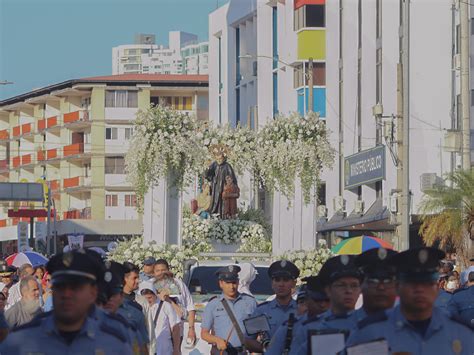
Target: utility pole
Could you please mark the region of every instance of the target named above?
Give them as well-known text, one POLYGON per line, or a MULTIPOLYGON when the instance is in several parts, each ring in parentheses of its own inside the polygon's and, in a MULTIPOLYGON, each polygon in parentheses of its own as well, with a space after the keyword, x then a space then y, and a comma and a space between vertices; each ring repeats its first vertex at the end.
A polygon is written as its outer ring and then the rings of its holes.
POLYGON ((309 58, 308 69, 308 91, 309 95, 308 96, 308 112, 313 112, 313 84, 314 80, 313 75, 313 58, 309 58))
POLYGON ((460 11, 460 56, 461 93, 462 123, 462 170, 468 170, 471 168, 470 149, 470 100, 469 93, 470 95, 469 72, 469 39, 470 41, 469 32, 469 10, 468 8, 469 4, 467 0, 463 1, 459 1, 460 11))
POLYGON ((410 44, 409 37, 410 28, 409 24, 410 18, 410 0, 401 0, 400 6, 401 16, 402 37, 400 41, 400 63, 398 67, 397 74, 397 138, 398 156, 402 159, 398 162, 397 177, 397 192, 400 193, 398 200, 399 202, 397 226, 397 235, 399 239, 399 251, 409 249, 410 210, 409 168, 409 89, 409 48, 410 44))

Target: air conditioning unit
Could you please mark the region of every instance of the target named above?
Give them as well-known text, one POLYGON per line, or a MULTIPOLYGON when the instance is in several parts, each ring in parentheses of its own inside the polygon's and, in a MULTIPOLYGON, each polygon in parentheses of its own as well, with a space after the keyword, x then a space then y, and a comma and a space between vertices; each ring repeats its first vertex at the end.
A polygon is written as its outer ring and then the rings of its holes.
POLYGON ((336 213, 345 212, 346 207, 346 203, 345 199, 341 196, 335 196, 333 200, 334 209, 336 213))
POLYGON ((462 144, 462 136, 460 131, 454 130, 449 130, 445 133, 444 140, 444 150, 451 153, 456 152, 461 152, 462 144))
POLYGON ((436 188, 444 185, 444 180, 436 175, 435 173, 425 173, 420 176, 420 189, 422 192, 426 192, 432 190, 436 188))
POLYGON ((328 214, 327 207, 324 205, 319 205, 317 208, 317 216, 320 218, 327 218, 327 212, 328 214))
POLYGON ((454 59, 454 69, 456 70, 460 70, 461 66, 461 59, 460 54, 455 54, 454 59))
POLYGON ((354 213, 362 215, 364 213, 364 209, 365 205, 364 201, 360 200, 356 200, 355 202, 354 213))

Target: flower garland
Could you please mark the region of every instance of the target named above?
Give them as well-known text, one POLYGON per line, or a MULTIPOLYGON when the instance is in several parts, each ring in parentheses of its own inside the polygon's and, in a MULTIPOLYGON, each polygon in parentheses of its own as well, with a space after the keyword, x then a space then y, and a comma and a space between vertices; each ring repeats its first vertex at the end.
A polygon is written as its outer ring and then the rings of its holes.
POLYGON ((319 181, 320 171, 325 167, 331 167, 335 154, 329 143, 327 125, 313 112, 304 117, 294 114, 287 117, 282 116, 270 121, 258 132, 242 127, 232 128, 228 126, 218 127, 203 124, 193 117, 158 105, 145 111, 140 111, 135 122, 135 130, 126 159, 126 167, 130 181, 137 191, 138 203, 141 207, 143 198, 149 187, 158 183, 160 179, 171 178, 171 184, 182 190, 196 179, 208 167, 213 158, 209 148, 215 145, 224 145, 228 151, 227 159, 237 172, 241 173, 246 170, 255 176, 265 187, 269 191, 278 190, 290 199, 293 198, 296 180, 300 181, 306 203, 309 202, 312 194, 319 181))

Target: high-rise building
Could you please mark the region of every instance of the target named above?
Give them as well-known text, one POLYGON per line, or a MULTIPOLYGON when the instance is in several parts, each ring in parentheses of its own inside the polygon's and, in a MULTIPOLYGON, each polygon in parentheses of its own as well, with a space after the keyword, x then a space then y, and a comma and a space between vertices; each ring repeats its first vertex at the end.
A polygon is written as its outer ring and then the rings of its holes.
MULTIPOLYGON (((266 211, 273 221, 273 249, 277 252, 289 249, 304 249, 316 245, 316 238, 367 234, 378 235, 399 246, 395 233, 397 202, 397 166, 399 162, 397 139, 397 110, 401 104, 397 97, 397 87, 402 88, 396 74, 400 59, 400 1, 324 0, 258 0, 244 1, 232 0, 209 15, 209 99, 210 117, 220 123, 249 125, 256 128, 281 114, 308 112, 309 89, 313 92, 313 111, 318 112, 330 130, 330 141, 337 152, 333 170, 323 172, 318 203, 303 205, 299 188, 289 209, 287 200, 277 193, 264 199, 271 202, 266 211), (378 162, 373 175, 364 170, 367 161, 372 162, 372 158, 378 162), (308 87, 310 57, 314 63, 312 72, 313 88, 308 87), (378 104, 376 112, 383 107, 382 119, 375 119, 373 108, 378 104), (364 169, 351 169, 351 164, 364 169)), ((440 177, 449 170, 450 155, 443 150, 444 133, 451 127, 451 0, 441 0, 430 3, 411 3, 410 104, 410 182, 412 213, 411 243, 418 243, 418 208, 424 190, 441 182, 440 177)))
MULTIPOLYGON (((201 75, 128 74, 87 78, 66 81, 0 101, 0 180, 7 182, 34 182, 46 180, 51 189, 56 211, 56 228, 58 235, 63 241, 68 234, 80 233, 85 235, 85 245, 106 245, 110 240, 133 235, 141 235, 143 228, 142 221, 135 208, 136 202, 135 193, 126 179, 124 160, 132 136, 135 117, 139 109, 146 109, 151 104, 166 103, 177 110, 197 115, 199 119, 207 120, 208 77, 201 75)), ((4 243, 4 252, 13 252, 6 249, 8 241, 17 239, 18 218, 8 218, 7 209, 28 207, 28 202, 18 206, 11 203, 0 209, 0 241, 4 243)))
POLYGON ((171 31, 169 34, 169 46, 159 45, 155 44, 155 35, 151 34, 140 34, 136 35, 134 44, 117 46, 112 49, 112 74, 135 74, 139 73, 152 74, 192 74, 203 75, 208 73, 208 46, 207 42, 198 43, 196 35, 180 31, 171 31))

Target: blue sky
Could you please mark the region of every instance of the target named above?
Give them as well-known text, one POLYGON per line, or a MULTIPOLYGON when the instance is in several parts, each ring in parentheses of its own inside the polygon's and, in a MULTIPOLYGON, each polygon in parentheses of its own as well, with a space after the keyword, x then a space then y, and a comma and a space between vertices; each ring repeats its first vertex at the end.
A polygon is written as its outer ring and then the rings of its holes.
POLYGON ((0 0, 0 79, 15 82, 11 85, 0 85, 0 100, 40 87, 70 79, 90 76, 111 74, 111 48, 121 44, 133 43, 135 33, 154 33, 158 44, 167 44, 169 30, 180 30, 197 34, 200 40, 206 40, 208 36, 208 14, 228 0, 0 0))

